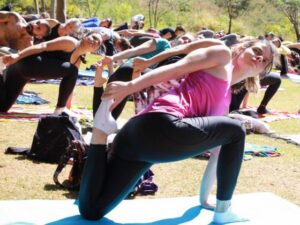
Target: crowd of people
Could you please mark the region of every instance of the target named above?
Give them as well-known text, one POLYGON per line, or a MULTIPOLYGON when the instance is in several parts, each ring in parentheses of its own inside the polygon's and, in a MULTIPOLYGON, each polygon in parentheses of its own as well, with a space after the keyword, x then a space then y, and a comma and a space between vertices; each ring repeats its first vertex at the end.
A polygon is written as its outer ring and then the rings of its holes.
POLYGON ((121 202, 129 193, 142 175, 154 164, 182 160, 196 156, 210 150, 211 156, 201 184, 200 201, 202 207, 214 210, 214 223, 229 223, 247 220, 231 211, 231 201, 238 178, 243 158, 245 138, 245 121, 229 112, 238 110, 249 92, 256 91, 261 84, 268 87, 256 113, 261 114, 268 113, 267 105, 280 87, 282 77, 288 73, 291 62, 298 66, 300 55, 284 47, 283 40, 270 33, 263 37, 252 37, 213 31, 203 27, 195 35, 186 31, 182 25, 173 28, 169 27, 159 30, 152 28, 144 29, 145 17, 141 14, 133 16, 130 22, 115 26, 111 18, 70 19, 63 24, 46 16, 27 18, 15 12, 0 11, 0 60, 4 70, 0 78, 0 112, 7 112, 13 105, 26 84, 32 79, 46 79, 61 78, 57 103, 54 113, 59 115, 64 111, 74 89, 81 62, 85 62, 87 53, 105 54, 102 60, 96 63, 94 94, 90 99, 93 106, 94 122, 90 148, 81 181, 79 196, 79 208, 81 216, 89 220, 97 220, 103 217, 121 202), (136 113, 119 131, 116 122, 122 111, 129 96, 133 96, 136 113), (208 201, 208 197, 216 178, 217 182, 216 206, 208 201), (117 132, 111 148, 107 149, 107 136, 117 132), (270 72, 275 63, 281 68, 281 74, 270 72), (102 76, 104 65, 109 68, 109 79, 102 76))

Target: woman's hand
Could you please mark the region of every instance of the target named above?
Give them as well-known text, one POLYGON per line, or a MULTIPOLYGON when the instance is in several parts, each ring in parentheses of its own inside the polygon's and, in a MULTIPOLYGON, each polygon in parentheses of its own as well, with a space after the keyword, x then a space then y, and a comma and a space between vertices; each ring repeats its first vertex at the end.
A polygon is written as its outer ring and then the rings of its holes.
POLYGON ((142 72, 147 68, 150 66, 149 60, 143 58, 137 57, 136 57, 133 62, 133 67, 134 71, 141 73, 142 72))
POLYGON ((114 103, 112 105, 109 110, 111 111, 126 97, 130 94, 129 82, 125 82, 117 81, 116 82, 112 82, 108 84, 102 96, 102 100, 107 100, 114 99, 114 103))
POLYGON ((103 66, 105 65, 109 66, 113 64, 113 60, 114 61, 112 56, 105 56, 102 60, 101 62, 103 66))
POLYGON ((2 57, 2 60, 4 64, 8 66, 9 65, 13 64, 17 62, 19 58, 19 54, 9 54, 11 55, 6 55, 2 57))

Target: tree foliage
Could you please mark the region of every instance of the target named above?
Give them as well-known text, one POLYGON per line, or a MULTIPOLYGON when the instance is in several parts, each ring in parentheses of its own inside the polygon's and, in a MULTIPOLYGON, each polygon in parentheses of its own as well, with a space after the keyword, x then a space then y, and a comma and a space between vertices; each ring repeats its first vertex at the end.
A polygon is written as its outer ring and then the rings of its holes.
MULTIPOLYGON (((132 16, 138 14, 142 14, 146 16, 145 27, 155 26, 159 29, 166 27, 174 27, 179 24, 183 25, 188 31, 197 32, 202 26, 216 31, 223 30, 248 35, 261 35, 271 31, 278 35, 282 35, 285 39, 293 41, 299 39, 298 28, 300 4, 300 0, 218 0, 212 1, 202 0, 65 0, 66 4, 66 13, 69 18, 75 17, 86 18, 95 16, 101 18, 111 17, 113 20, 113 24, 119 24, 126 21, 129 22, 132 16), (154 7, 149 15, 149 6, 150 1, 154 7)), ((35 0, 0 0, 0 8, 9 3, 13 5, 13 10, 22 14, 35 13, 35 0)), ((39 8, 40 12, 44 11, 44 7, 54 19, 56 17, 53 3, 62 0, 37 0, 39 4, 39 8)))
POLYGON ((231 33, 232 21, 232 20, 237 18, 242 12, 247 10, 249 6, 250 0, 215 0, 215 4, 219 7, 226 10, 229 18, 228 33, 231 33))
POLYGON ((297 40, 300 40, 299 26, 299 22, 300 4, 300 0, 269 0, 268 2, 272 4, 280 10, 288 19, 292 25, 294 29, 294 30, 297 40))

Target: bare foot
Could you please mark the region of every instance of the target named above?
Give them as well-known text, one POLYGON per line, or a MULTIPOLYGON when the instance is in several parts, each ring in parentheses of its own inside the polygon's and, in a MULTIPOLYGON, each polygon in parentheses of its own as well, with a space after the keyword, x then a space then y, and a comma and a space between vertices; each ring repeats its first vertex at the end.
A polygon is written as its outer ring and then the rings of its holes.
POLYGON ((201 207, 208 210, 213 210, 211 211, 215 210, 216 206, 215 204, 206 202, 202 202, 204 203, 201 203, 201 207))

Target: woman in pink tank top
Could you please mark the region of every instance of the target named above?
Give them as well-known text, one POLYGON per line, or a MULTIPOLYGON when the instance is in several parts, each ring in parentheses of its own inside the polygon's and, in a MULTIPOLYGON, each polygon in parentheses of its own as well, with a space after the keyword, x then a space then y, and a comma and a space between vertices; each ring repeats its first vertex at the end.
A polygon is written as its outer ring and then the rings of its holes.
MULTIPOLYGON (((183 59, 173 64, 164 66, 154 70, 130 82, 113 82, 109 84, 103 96, 106 101, 114 99, 110 111, 125 97, 151 85, 185 76, 184 80, 179 87, 173 89, 156 100, 145 110, 127 122, 115 137, 111 151, 107 155, 106 148, 106 139, 111 130, 107 124, 103 128, 98 127, 94 129, 88 157, 83 174, 79 196, 79 207, 80 213, 85 219, 94 220, 101 219, 126 197, 128 193, 143 173, 154 164, 181 160, 195 156, 214 147, 221 146, 218 162, 217 177, 218 181, 217 194, 217 203, 213 219, 216 224, 245 221, 230 210, 231 200, 237 181, 242 161, 245 137, 245 130, 239 121, 223 116, 228 106, 230 93, 229 88, 231 84, 260 73, 267 69, 272 62, 273 52, 270 44, 266 42, 252 41, 239 45, 231 52, 223 43, 216 40, 203 40, 180 48, 179 52, 186 55, 183 59)), ((160 60, 177 50, 173 50, 163 53, 160 60)), ((108 112, 103 112, 107 120, 112 120, 108 112)))

